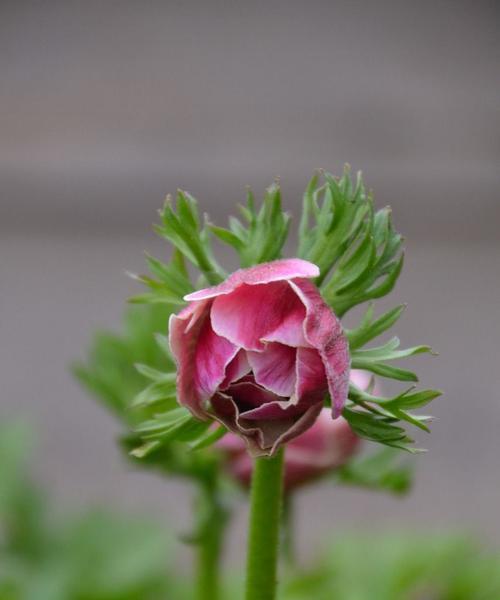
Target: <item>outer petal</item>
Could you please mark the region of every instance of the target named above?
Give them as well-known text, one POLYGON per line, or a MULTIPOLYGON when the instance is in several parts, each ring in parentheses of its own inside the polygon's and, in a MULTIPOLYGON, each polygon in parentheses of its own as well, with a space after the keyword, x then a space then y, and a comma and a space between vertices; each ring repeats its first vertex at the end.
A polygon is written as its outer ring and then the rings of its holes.
POLYGON ((250 421, 241 416, 235 401, 229 396, 218 393, 212 398, 211 402, 214 413, 214 417, 222 423, 231 431, 244 439, 250 454, 254 456, 272 456, 280 446, 304 432, 313 424, 321 410, 321 405, 317 404, 310 407, 298 417, 276 419, 270 420, 260 420, 250 421))
POLYGON ((216 286, 196 291, 184 297, 186 301, 202 300, 228 294, 243 284, 250 285, 266 284, 272 282, 288 280, 296 278, 310 278, 317 277, 320 273, 319 268, 312 263, 298 258, 292 259, 283 259, 261 264, 247 269, 241 269, 233 273, 223 282, 216 286))
POLYGON ((306 311, 303 303, 287 282, 277 281, 262 285, 241 285, 230 294, 216 297, 212 305, 211 314, 212 326, 215 332, 239 346, 249 350, 262 351, 265 347, 263 340, 273 340, 285 343, 292 346, 299 346, 307 343, 304 337, 303 323, 306 316, 306 311))
POLYGON ((204 404, 215 392, 224 379, 226 367, 238 352, 238 348, 225 339, 220 337, 212 330, 209 316, 210 302, 205 301, 187 306, 179 315, 172 315, 169 324, 169 339, 172 352, 177 363, 177 384, 179 403, 188 407, 197 418, 206 419, 207 415, 204 404))
POLYGON ((327 378, 323 361, 318 351, 314 348, 302 348, 297 348, 296 374, 297 372, 294 402, 298 402, 312 395, 317 401, 321 401, 328 390, 327 378))
POLYGON ((269 343, 262 352, 248 352, 248 360, 251 366, 256 382, 280 396, 289 397, 293 395, 296 379, 296 367, 295 369, 297 349, 277 343, 269 343))
POLYGON ((349 381, 350 360, 348 344, 339 321, 324 301, 316 287, 309 281, 303 279, 289 282, 305 306, 307 314, 304 323, 305 338, 310 345, 317 349, 325 367, 329 390, 332 400, 332 409, 334 417, 339 417, 347 396, 349 381))

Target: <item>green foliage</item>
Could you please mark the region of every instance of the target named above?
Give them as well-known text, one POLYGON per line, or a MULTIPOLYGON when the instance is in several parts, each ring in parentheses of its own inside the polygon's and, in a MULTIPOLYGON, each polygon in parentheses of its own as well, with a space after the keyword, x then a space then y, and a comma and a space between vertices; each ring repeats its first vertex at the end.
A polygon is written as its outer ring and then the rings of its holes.
POLYGON ((162 224, 155 227, 155 231, 169 242, 202 273, 207 282, 213 285, 225 278, 225 273, 217 263, 211 251, 208 229, 206 224, 201 225, 201 220, 198 213, 197 202, 190 194, 178 189, 177 196, 177 205, 175 210, 171 197, 167 196, 164 206, 160 213, 162 224))
POLYGON ((165 374, 175 373, 175 367, 172 359, 166 352, 165 346, 155 341, 154 334, 167 331, 169 312, 164 306, 155 304, 150 306, 132 306, 126 312, 122 334, 99 332, 95 335, 86 362, 73 365, 73 373, 87 390, 95 396, 108 409, 112 411, 125 423, 132 424, 141 420, 143 416, 142 410, 131 410, 131 406, 135 398, 149 382, 145 374, 135 367, 136 364, 144 364, 165 374))
MULTIPOLYGON (((171 533, 149 519, 102 509, 92 510, 79 515, 53 518, 42 499, 45 494, 30 481, 26 474, 27 458, 33 433, 19 423, 0 426, 0 590, 0 600, 159 600, 165 598, 183 600, 194 598, 192 577, 180 575, 170 548, 171 533)), ((500 596, 500 553, 485 550, 468 536, 424 534, 339 535, 337 531, 335 544, 319 557, 319 564, 305 572, 299 568, 282 573, 279 600, 330 600, 335 597, 347 600, 401 600, 421 598, 440 600, 497 600, 500 596)), ((368 458, 351 465, 340 477, 348 477, 348 483, 374 485, 368 458)), ((233 570, 224 587, 223 599, 240 598, 243 578, 238 570, 233 570)), ((224 517, 224 512, 216 515, 199 511, 200 531, 224 517)), ((392 469, 397 458, 394 453, 384 451, 384 455, 377 454, 371 459, 392 469)), ((397 481, 388 477, 384 483, 397 492, 397 481)))
POLYGON ((371 195, 367 193, 360 173, 353 185, 348 167, 339 180, 328 173, 324 173, 324 183, 318 186, 319 174, 313 177, 304 195, 303 211, 299 232, 299 256, 320 266, 321 274, 317 281, 324 297, 339 317, 358 304, 387 295, 395 285, 403 264, 403 256, 401 252, 402 238, 393 228, 390 208, 385 208, 375 212, 371 195))
POLYGON ((373 535, 367 536, 344 535, 340 537, 323 560, 323 564, 307 573, 294 573, 284 585, 279 600, 330 600, 335 597, 344 600, 406 600, 413 599, 446 600, 495 600, 500 597, 500 554, 489 554, 468 537, 451 535, 445 536, 408 534, 404 535, 373 535))
POLYGON ((172 259, 169 264, 165 264, 150 255, 146 255, 146 259, 150 272, 156 279, 146 275, 130 275, 135 279, 147 286, 151 291, 148 293, 137 295, 128 300, 133 303, 153 303, 166 304, 175 307, 182 306, 184 303, 183 297, 193 289, 191 285, 185 263, 184 256, 180 251, 174 251, 172 259))
MULTIPOLYGON (((410 410, 421 408, 442 394, 437 390, 416 390, 415 385, 391 397, 375 396, 366 390, 362 390, 351 384, 349 389, 348 402, 343 414, 353 428, 361 437, 387 445, 415 452, 412 446, 413 440, 398 423, 402 421, 428 432, 427 424, 431 417, 415 415, 410 410)), ((391 328, 403 312, 405 305, 400 305, 388 311, 376 319, 373 318, 373 304, 370 303, 357 328, 345 331, 349 341, 353 368, 363 369, 381 377, 402 381, 418 382, 418 378, 415 372, 391 365, 388 361, 403 359, 422 353, 432 353, 431 347, 422 345, 403 350, 399 349, 399 339, 395 336, 381 346, 364 349, 363 346, 391 328)))
POLYGON ((252 265, 277 259, 281 257, 281 251, 288 235, 290 216, 282 210, 281 201, 281 192, 278 181, 267 189, 260 210, 256 211, 253 193, 249 189, 247 195, 247 205, 239 208, 247 224, 246 228, 237 218, 229 217, 229 229, 222 228, 211 224, 210 229, 222 242, 233 247, 239 255, 241 267, 248 267, 252 265))
POLYGON ((411 487, 413 476, 413 467, 408 460, 402 460, 401 453, 389 448, 383 448, 368 455, 355 458, 338 470, 334 475, 337 480, 344 484, 355 486, 377 491, 386 491, 398 495, 406 494, 411 487))
POLYGON ((56 519, 48 511, 41 490, 30 481, 26 474, 26 456, 32 434, 27 428, 16 424, 0 426, 0 584, 0 600, 137 600, 159 600, 171 593, 177 598, 178 583, 165 568, 169 549, 168 534, 158 524, 146 519, 100 510, 94 510, 81 515, 56 519))
POLYGON ((203 481, 215 477, 218 455, 194 452, 212 445, 220 434, 208 429, 209 423, 196 420, 186 409, 178 406, 176 399, 176 373, 166 337, 163 332, 167 331, 169 312, 168 307, 154 303, 131 307, 127 311, 122 334, 103 332, 96 334, 86 363, 78 363, 73 366, 73 372, 85 388, 118 417, 125 427, 121 442, 122 447, 134 464, 150 467, 181 476, 203 481))

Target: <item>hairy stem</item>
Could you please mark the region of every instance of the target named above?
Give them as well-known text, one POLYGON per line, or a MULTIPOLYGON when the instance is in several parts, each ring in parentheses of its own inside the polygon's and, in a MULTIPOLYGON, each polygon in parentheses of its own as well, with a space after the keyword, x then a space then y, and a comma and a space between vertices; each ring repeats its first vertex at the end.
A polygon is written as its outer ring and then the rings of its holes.
POLYGON ((255 459, 252 481, 249 530, 248 535, 246 588, 246 600, 274 600, 276 596, 277 574, 277 565, 283 489, 283 449, 280 449, 274 457, 270 458, 263 457, 255 459))

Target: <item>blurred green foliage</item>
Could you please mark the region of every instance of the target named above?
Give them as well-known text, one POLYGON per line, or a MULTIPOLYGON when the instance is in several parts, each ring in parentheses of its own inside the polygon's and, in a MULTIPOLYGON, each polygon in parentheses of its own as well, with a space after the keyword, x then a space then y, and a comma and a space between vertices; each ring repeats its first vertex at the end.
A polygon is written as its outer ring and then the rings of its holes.
MULTIPOLYGON (((43 494, 27 475, 26 460, 32 433, 20 424, 3 424, 0 428, 0 600, 190 600, 193 596, 193 580, 179 571, 169 547, 170 532, 150 520, 135 516, 117 514, 116 510, 92 510, 80 515, 55 519, 43 494)), ((298 568, 283 570, 279 600, 497 600, 500 596, 500 553, 488 552, 466 536, 401 534, 392 535, 385 534, 369 536, 341 535, 313 568, 305 571, 298 568)), ((233 568, 230 575, 226 574, 225 599, 234 600, 241 596, 243 575, 233 568)))
POLYGON ((27 428, 17 424, 0 426, 0 600, 160 600, 168 597, 181 598, 181 591, 177 589, 178 580, 169 576, 167 568, 169 551, 169 535, 152 520, 118 514, 114 511, 94 510, 78 516, 55 520, 43 493, 26 475, 26 451, 31 435, 27 428))
POLYGON ((385 533, 380 535, 360 536, 346 535, 340 537, 322 559, 321 564, 307 574, 303 573, 288 580, 283 587, 280 600, 332 600, 336 599, 349 600, 498 600, 500 596, 500 553, 490 554, 466 536, 452 535, 425 535, 407 534, 389 535, 385 533))

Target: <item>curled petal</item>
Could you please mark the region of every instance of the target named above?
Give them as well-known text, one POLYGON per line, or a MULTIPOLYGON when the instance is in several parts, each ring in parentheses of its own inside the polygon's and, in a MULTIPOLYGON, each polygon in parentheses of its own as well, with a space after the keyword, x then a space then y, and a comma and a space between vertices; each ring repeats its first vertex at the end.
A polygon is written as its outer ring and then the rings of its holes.
POLYGON ((265 340, 273 340, 285 343, 292 346, 298 346, 305 343, 303 324, 306 314, 304 306, 297 294, 291 289, 287 282, 279 281, 263 285, 242 285, 230 294, 217 296, 212 304, 211 315, 212 327, 217 334, 224 337, 239 346, 248 350, 261 351, 265 349, 265 340))
MULTIPOLYGON (((284 480, 285 490, 289 492, 298 487, 342 466, 358 451, 361 440, 353 431, 346 420, 341 417, 335 420, 331 419, 331 412, 327 409, 322 409, 319 416, 311 427, 288 443, 285 458, 285 467, 284 480)), ((250 483, 253 465, 250 455, 245 451, 245 445, 241 438, 231 433, 220 440, 217 445, 225 454, 228 460, 227 465, 232 475, 246 487, 250 483)))
POLYGON ((240 414, 246 414, 247 411, 251 411, 261 406, 277 400, 283 400, 272 392, 261 387, 254 382, 249 380, 235 383, 230 386, 226 393, 232 397, 238 405, 240 414))
POLYGON ((233 359, 227 366, 226 371, 226 375, 224 381, 221 383, 220 388, 222 390, 226 389, 231 383, 237 381, 250 372, 251 368, 247 358, 247 354, 245 350, 240 350, 233 359))
POLYGON ((339 321, 324 301, 316 287, 309 281, 302 279, 288 282, 290 286, 294 289, 306 308, 306 317, 304 323, 304 331, 307 342, 313 347, 317 349, 324 365, 328 383, 328 387, 332 401, 332 409, 334 417, 339 417, 347 397, 349 379, 350 361, 348 343, 339 321))
POLYGON ((320 272, 318 267, 312 263, 298 258, 292 259, 282 259, 267 263, 261 264, 245 269, 241 269, 233 273, 223 282, 216 286, 199 290, 185 296, 184 299, 188 301, 202 300, 228 294, 243 284, 250 285, 256 285, 288 280, 296 278, 313 278, 319 276, 320 272))
POLYGON ((253 456, 272 456, 281 445, 296 437, 308 429, 313 424, 321 410, 321 404, 316 404, 310 407, 298 416, 275 419, 250 420, 241 415, 235 401, 229 396, 219 392, 213 396, 211 401, 214 417, 231 431, 244 439, 249 453, 253 456))
POLYGON ((296 361, 297 349, 277 343, 269 343, 262 352, 248 352, 248 360, 251 366, 256 382, 280 396, 288 397, 292 396, 295 387, 296 377, 296 361))

